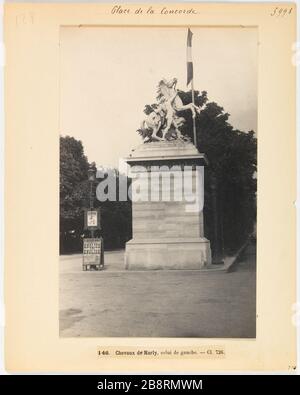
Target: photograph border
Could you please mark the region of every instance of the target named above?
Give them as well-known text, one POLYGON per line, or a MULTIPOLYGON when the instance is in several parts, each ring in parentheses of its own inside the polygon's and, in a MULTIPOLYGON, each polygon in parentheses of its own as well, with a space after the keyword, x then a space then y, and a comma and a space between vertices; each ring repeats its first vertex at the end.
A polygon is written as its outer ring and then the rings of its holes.
POLYGON ((296 92, 296 72, 291 60, 291 48, 296 39, 295 11, 290 21, 270 19, 270 12, 275 6, 271 4, 191 4, 200 12, 195 16, 155 16, 150 22, 148 17, 137 19, 135 15, 115 16, 108 13, 112 5, 92 4, 22 4, 5 5, 5 36, 7 55, 5 79, 6 121, 6 194, 5 203, 6 237, 5 295, 6 311, 6 368, 10 371, 71 371, 181 371, 254 369, 259 370, 294 370, 296 362, 296 328, 292 323, 293 306, 296 301, 296 220, 294 203, 296 199, 296 122, 295 96, 296 92), (257 222, 257 340, 241 339, 125 339, 107 338, 59 339, 58 332, 58 154, 58 135, 52 131, 58 129, 59 60, 58 55, 59 25, 99 25, 100 20, 105 25, 125 25, 148 23, 155 25, 201 26, 250 25, 259 27, 258 106, 258 173, 257 222), (161 359, 137 360, 128 358, 98 359, 97 352, 98 347, 136 347, 141 344, 146 347, 171 347, 215 345, 226 348, 226 356, 222 359, 174 359, 166 361, 161 359), (44 219, 45 232, 38 234, 38 213, 42 207, 48 207, 44 219), (43 202, 39 197, 37 179, 47 179, 43 202), (25 232, 29 221, 33 221, 31 232, 25 232), (49 155, 46 159, 43 152, 46 143, 49 155), (32 102, 27 101, 30 87, 32 102), (43 77, 43 87, 39 82, 39 77, 43 77), (26 191, 27 195, 19 194, 20 190, 26 191), (19 173, 27 176, 20 180, 19 173), (34 170, 35 176, 28 178, 34 170), (272 104, 267 100, 272 96, 272 104))

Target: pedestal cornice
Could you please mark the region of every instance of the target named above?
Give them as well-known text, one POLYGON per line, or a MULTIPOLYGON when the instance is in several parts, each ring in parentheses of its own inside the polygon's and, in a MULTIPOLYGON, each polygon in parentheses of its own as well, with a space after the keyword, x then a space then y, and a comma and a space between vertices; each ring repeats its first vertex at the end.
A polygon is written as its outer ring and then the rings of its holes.
POLYGON ((143 144, 134 149, 131 153, 125 160, 130 166, 142 165, 147 167, 152 165, 161 166, 165 165, 169 166, 176 165, 193 165, 204 166, 208 165, 208 161, 204 153, 200 153, 192 143, 179 141, 175 140, 175 141, 152 142, 143 144))

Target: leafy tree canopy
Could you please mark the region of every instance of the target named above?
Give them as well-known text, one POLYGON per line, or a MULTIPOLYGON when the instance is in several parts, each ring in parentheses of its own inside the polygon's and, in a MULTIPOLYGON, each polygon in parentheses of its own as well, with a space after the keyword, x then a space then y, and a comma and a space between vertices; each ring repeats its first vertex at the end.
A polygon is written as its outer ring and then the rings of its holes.
MULTIPOLYGON (((257 140, 253 131, 241 131, 234 128, 229 122, 230 114, 224 111, 223 107, 214 102, 210 102, 206 91, 194 91, 194 103, 201 108, 201 112, 196 117, 196 145, 199 151, 206 154, 209 164, 205 172, 205 230, 207 237, 211 240, 213 250, 215 250, 216 233, 218 234, 219 242, 225 252, 238 248, 252 230, 256 217, 256 180, 255 176, 257 168, 257 140), (217 194, 217 209, 214 205, 213 193, 217 194), (213 181, 217 189, 216 193, 212 187, 213 181)), ((193 142, 193 123, 191 111, 183 111, 176 114, 186 120, 181 129, 182 134, 189 137, 193 142)), ((187 104, 192 102, 192 91, 177 91, 183 103, 187 104)), ((147 116, 155 108, 156 104, 145 106, 144 111, 147 116)))
MULTIPOLYGON (((90 166, 96 170, 95 162, 89 163, 84 153, 84 149, 81 142, 70 136, 60 137, 60 252, 77 252, 82 251, 82 236, 84 232, 84 219, 83 208, 89 206, 90 185, 88 181, 88 170, 90 166)), ((131 202, 112 202, 108 201, 99 203, 95 198, 94 203, 95 207, 101 207, 102 228, 102 232, 105 242, 105 248, 117 248, 124 247, 125 242, 131 238, 131 202)), ((119 177, 126 177, 115 170, 114 173, 116 178, 117 196, 118 196, 119 177)), ((99 181, 96 180, 93 186, 93 195, 99 181)))

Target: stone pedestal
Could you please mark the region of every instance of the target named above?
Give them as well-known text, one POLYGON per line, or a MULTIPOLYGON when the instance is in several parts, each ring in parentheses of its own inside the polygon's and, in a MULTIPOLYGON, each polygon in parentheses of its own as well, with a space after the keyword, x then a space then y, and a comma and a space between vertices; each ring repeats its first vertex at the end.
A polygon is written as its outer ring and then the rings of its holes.
POLYGON ((192 143, 176 141, 169 142, 164 141, 143 144, 131 153, 126 160, 130 167, 133 180, 132 223, 133 238, 126 243, 125 262, 125 268, 131 270, 183 269, 187 270, 200 269, 211 263, 211 257, 210 242, 204 237, 203 222, 204 176, 204 167, 207 163, 204 154, 200 154, 192 143))

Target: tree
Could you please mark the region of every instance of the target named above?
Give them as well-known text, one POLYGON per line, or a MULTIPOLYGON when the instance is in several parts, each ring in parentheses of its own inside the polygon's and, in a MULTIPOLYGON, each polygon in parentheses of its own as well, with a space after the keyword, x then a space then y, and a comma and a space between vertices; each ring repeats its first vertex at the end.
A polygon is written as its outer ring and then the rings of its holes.
MULTIPOLYGON (((124 248, 127 241, 131 239, 132 235, 132 205, 130 200, 124 201, 119 201, 119 184, 123 182, 129 186, 131 181, 124 175, 115 169, 106 169, 104 179, 108 176, 108 172, 115 179, 116 191, 116 201, 107 200, 103 202, 95 201, 95 207, 101 207, 102 228, 101 232, 104 240, 105 249, 109 249, 124 248)), ((97 180, 95 186, 98 184, 99 180, 97 180)))
MULTIPOLYGON (((205 179, 205 229, 207 236, 214 245, 215 239, 214 230, 214 210, 217 209, 218 223, 218 238, 226 253, 230 253, 238 248, 253 230, 253 226, 256 219, 256 180, 255 176, 257 168, 257 140, 253 131, 243 132, 233 128, 228 121, 230 114, 226 113, 223 108, 216 103, 208 101, 207 92, 200 93, 195 90, 195 104, 204 108, 196 118, 196 130, 197 140, 196 144, 199 151, 205 153, 210 165, 206 168, 205 179), (213 200, 214 188, 216 188, 217 208, 213 207, 213 200)), ((186 121, 182 128, 182 133, 193 139, 192 118, 188 112, 181 112, 180 116, 184 117, 186 121)), ((184 104, 190 103, 192 99, 192 92, 178 91, 184 104)), ((213 250, 217 247, 212 245, 213 250)))
MULTIPOLYGON (((82 252, 82 236, 84 233, 84 208, 89 207, 89 200, 90 186, 88 180, 88 170, 91 165, 96 171, 96 167, 93 161, 90 165, 84 153, 84 149, 81 142, 70 136, 60 137, 60 252, 82 252)), ((104 202, 100 202, 95 199, 94 205, 101 208, 102 228, 101 233, 104 239, 104 244, 105 248, 123 248, 126 241, 131 238, 131 202, 112 202, 108 201, 104 202)), ((119 178, 126 177, 115 171, 116 177, 116 184, 118 189, 119 182, 119 178)), ((94 193, 99 180, 95 180, 93 187, 94 193)), ((85 236, 90 236, 87 232, 85 236)))
MULTIPOLYGON (((199 151, 206 154, 209 164, 205 173, 205 206, 204 210, 205 226, 205 234, 211 241, 213 254, 220 254, 220 248, 226 253, 230 253, 238 248, 253 230, 254 223, 256 219, 256 180, 255 176, 257 159, 257 141, 253 131, 244 132, 233 128, 229 121, 230 114, 226 113, 223 108, 214 102, 209 102, 206 90, 202 92, 195 91, 195 104, 203 110, 195 118, 197 139, 196 144, 199 151)), ((182 134, 189 137, 193 142, 193 126, 192 113, 188 111, 177 112, 178 117, 182 117, 186 120, 181 129, 182 134)), ((186 92, 178 90, 178 94, 184 104, 192 103, 192 91, 186 92)), ((144 111, 147 115, 152 111, 156 104, 146 105, 144 111)), ((141 130, 137 130, 145 138, 141 130)))
POLYGON ((61 251, 73 250, 78 242, 81 233, 83 229, 83 215, 82 211, 83 205, 83 201, 88 194, 88 190, 87 173, 89 166, 88 160, 84 154, 83 146, 81 142, 70 136, 60 137, 60 241, 61 251))

